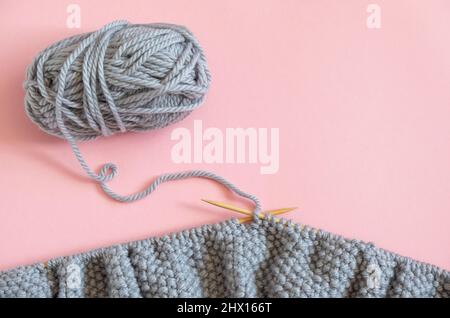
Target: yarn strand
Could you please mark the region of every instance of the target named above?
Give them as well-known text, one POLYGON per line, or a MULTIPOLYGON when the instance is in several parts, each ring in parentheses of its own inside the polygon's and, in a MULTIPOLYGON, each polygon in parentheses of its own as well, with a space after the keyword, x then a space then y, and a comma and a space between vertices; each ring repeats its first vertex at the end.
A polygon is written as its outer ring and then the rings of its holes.
POLYGON ((253 201, 255 216, 261 211, 261 205, 258 198, 241 190, 232 183, 220 176, 208 171, 196 170, 164 174, 158 177, 145 190, 128 195, 120 195, 113 191, 108 184, 118 173, 118 167, 112 163, 103 164, 98 174, 93 170, 83 156, 77 142, 128 131, 142 131, 164 127, 182 119, 201 104, 209 87, 210 77, 203 51, 194 36, 184 27, 167 24, 132 25, 125 21, 115 21, 94 32, 69 38, 54 44, 39 54, 29 68, 25 84, 26 92, 25 104, 27 113, 33 122, 48 133, 63 138, 68 141, 80 165, 88 176, 100 184, 104 192, 110 197, 121 202, 131 202, 143 199, 152 193, 162 183, 190 178, 204 178, 216 181, 243 198, 253 201))

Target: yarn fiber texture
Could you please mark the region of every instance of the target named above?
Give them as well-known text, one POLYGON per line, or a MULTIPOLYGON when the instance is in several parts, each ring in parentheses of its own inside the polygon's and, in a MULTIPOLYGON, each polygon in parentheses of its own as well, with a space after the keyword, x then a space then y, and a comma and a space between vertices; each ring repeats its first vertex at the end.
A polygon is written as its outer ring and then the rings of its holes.
POLYGON ((25 105, 26 111, 32 121, 47 133, 66 139, 71 146, 75 156, 88 176, 100 184, 105 193, 113 199, 123 202, 131 202, 145 198, 164 182, 189 178, 207 178, 220 183, 235 193, 254 202, 256 215, 260 210, 260 203, 257 197, 242 191, 229 181, 209 171, 195 170, 164 174, 158 177, 142 191, 126 195, 117 194, 107 184, 118 174, 118 167, 112 163, 105 163, 98 172, 94 171, 84 158, 77 142, 128 131, 143 131, 165 127, 184 118, 201 104, 209 88, 211 77, 203 50, 194 35, 185 27, 171 24, 131 24, 126 21, 115 21, 96 31, 71 37, 60 41, 50 46, 37 55, 27 71, 25 105))
POLYGON ((240 224, 236 219, 201 227, 158 238, 153 238, 109 247, 73 256, 58 258, 47 263, 17 268, 0 274, 0 297, 381 297, 429 297, 450 298, 450 272, 395 254, 358 240, 351 240, 323 231, 285 221, 277 222, 271 218, 262 220, 258 219, 249 224, 240 224))

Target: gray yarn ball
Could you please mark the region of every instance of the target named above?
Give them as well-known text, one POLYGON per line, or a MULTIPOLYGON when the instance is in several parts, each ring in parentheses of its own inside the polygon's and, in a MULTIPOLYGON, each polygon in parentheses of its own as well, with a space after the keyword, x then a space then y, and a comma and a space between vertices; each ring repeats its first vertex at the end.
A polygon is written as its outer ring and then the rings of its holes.
POLYGON ((25 84, 26 94, 25 103, 27 114, 45 132, 67 139, 64 129, 75 140, 88 140, 102 135, 107 136, 118 132, 133 131, 143 131, 163 127, 182 119, 201 104, 209 87, 211 78, 203 51, 198 42, 191 32, 182 26, 166 24, 130 24, 125 21, 117 21, 107 25, 98 31, 74 36, 55 43, 37 55, 28 70, 25 84), (58 123, 57 108, 60 103, 61 119, 58 123))
POLYGON ((142 131, 164 127, 182 119, 201 104, 208 90, 211 78, 202 48, 191 32, 182 26, 167 24, 130 24, 126 21, 115 21, 97 31, 67 38, 48 47, 36 57, 27 72, 25 104, 26 110, 31 120, 47 133, 66 139, 72 148, 75 156, 88 176, 100 184, 105 193, 112 198, 121 202, 132 202, 145 198, 155 190, 161 183, 189 178, 207 178, 220 183, 242 197, 252 200, 255 205, 255 216, 259 213, 261 206, 258 198, 241 190, 232 183, 220 176, 208 171, 196 170, 162 174, 143 190, 127 195, 122 195, 113 191, 107 184, 118 174, 118 167, 113 163, 105 163, 97 173, 87 163, 76 141, 93 139, 99 136, 108 136, 118 132, 135 131, 142 131))

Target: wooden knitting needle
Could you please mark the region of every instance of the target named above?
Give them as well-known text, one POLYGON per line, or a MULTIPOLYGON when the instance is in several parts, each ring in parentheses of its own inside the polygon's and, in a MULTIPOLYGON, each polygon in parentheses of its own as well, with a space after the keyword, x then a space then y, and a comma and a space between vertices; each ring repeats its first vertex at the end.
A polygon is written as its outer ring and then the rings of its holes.
POLYGON ((248 210, 230 205, 231 204, 221 203, 221 202, 204 199, 200 199, 205 202, 213 205, 219 207, 229 210, 237 212, 243 214, 251 216, 252 214, 252 212, 248 210))
MULTIPOLYGON (((250 216, 245 218, 240 219, 241 223, 252 220, 253 218, 253 212, 245 209, 233 206, 229 204, 224 203, 210 200, 203 199, 201 200, 205 202, 225 209, 237 212, 243 214, 250 216)), ((273 210, 270 210, 265 212, 266 214, 268 213, 272 215, 276 215, 283 214, 296 209, 298 207, 294 207, 290 208, 285 208, 273 210)), ((265 214, 261 212, 258 216, 262 219, 264 219, 265 218, 265 214)), ((280 219, 274 219, 277 223, 280 219)))
MULTIPOLYGON (((243 214, 251 216, 253 215, 253 212, 242 208, 236 207, 232 205, 225 203, 209 200, 203 199, 201 200, 205 202, 216 206, 230 210, 243 214)), ((286 213, 293 210, 297 208, 298 207, 293 207, 289 208, 285 208, 273 210, 266 211, 265 213, 269 213, 273 215, 281 214, 286 213)), ((264 217, 264 213, 262 213, 258 216, 263 217, 264 217)))

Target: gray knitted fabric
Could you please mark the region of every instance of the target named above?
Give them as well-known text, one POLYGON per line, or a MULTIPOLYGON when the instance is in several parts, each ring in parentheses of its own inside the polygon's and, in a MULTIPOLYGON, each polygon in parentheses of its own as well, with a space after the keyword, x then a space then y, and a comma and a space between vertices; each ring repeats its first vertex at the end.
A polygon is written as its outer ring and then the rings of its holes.
POLYGON ((437 267, 400 256, 360 241, 348 239, 322 231, 283 220, 278 223, 270 218, 266 220, 256 220, 249 224, 240 224, 236 219, 205 226, 162 237, 128 243, 73 256, 56 259, 44 264, 21 267, 0 274, 0 297, 446 297, 450 297, 450 273, 437 267))

